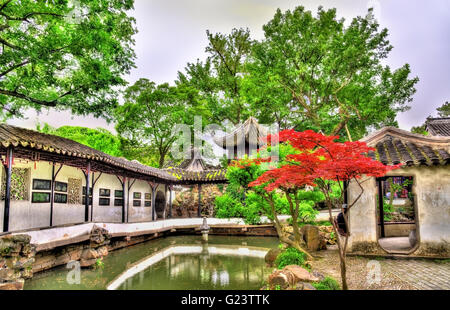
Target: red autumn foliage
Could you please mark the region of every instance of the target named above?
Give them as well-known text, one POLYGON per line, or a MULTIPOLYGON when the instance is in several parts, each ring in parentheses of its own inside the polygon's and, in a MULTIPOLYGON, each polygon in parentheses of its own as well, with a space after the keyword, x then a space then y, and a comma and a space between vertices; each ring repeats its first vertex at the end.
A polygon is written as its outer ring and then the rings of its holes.
MULTIPOLYGON (((362 175, 380 177, 384 175, 391 170, 396 169, 401 165, 387 166, 367 156, 368 152, 374 150, 362 142, 357 141, 353 142, 336 142, 339 136, 328 136, 309 130, 302 132, 297 132, 293 130, 283 130, 274 139, 268 136, 267 141, 272 141, 287 142, 300 152, 297 154, 292 154, 287 156, 286 160, 288 163, 280 167, 268 171, 263 174, 256 180, 248 185, 251 187, 266 184, 265 189, 270 192, 278 188, 288 189, 291 188, 298 188, 307 185, 315 186, 314 181, 316 179, 343 181, 361 177, 362 175)), ((258 164, 269 159, 258 159, 258 164)))

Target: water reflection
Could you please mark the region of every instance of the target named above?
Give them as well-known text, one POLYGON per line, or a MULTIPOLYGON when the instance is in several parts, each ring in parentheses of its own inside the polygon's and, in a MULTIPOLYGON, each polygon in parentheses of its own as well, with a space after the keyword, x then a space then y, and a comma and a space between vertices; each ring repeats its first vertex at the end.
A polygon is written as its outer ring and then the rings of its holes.
POLYGON ((122 279, 116 289, 181 289, 185 290, 202 289, 259 289, 263 281, 268 275, 270 271, 265 266, 263 257, 268 249, 277 247, 279 242, 277 238, 267 237, 209 236, 208 246, 201 242, 198 236, 172 236, 153 240, 130 247, 110 252, 103 260, 105 268, 99 269, 81 268, 80 284, 73 284, 68 282, 67 277, 70 270, 63 266, 43 272, 35 274, 32 279, 26 280, 24 289, 38 289, 53 290, 57 289, 72 290, 80 290, 105 289, 120 278, 122 279), (128 271, 128 276, 122 276, 128 271), (139 264, 146 261, 146 265, 139 264), (138 271, 133 273, 129 270, 138 271))
POLYGON ((195 245, 171 246, 145 258, 134 264, 115 279, 106 288, 111 290, 116 289, 243 289, 249 286, 256 288, 262 283, 269 271, 264 265, 264 257, 268 250, 267 248, 220 245, 209 246, 205 244, 201 246, 195 245))

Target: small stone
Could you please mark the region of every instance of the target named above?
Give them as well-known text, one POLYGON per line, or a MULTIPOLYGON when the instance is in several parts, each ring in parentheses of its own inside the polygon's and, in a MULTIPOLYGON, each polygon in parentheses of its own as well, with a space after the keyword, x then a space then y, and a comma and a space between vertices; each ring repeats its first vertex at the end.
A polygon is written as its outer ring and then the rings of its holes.
POLYGON ((99 256, 100 257, 107 256, 108 254, 108 248, 105 246, 103 246, 97 249, 96 250, 99 256))
POLYGON ((81 258, 86 260, 95 259, 99 257, 99 256, 98 252, 94 249, 86 249, 82 251, 81 258))
POLYGON ((265 256, 265 261, 269 266, 273 266, 275 261, 277 257, 282 251, 281 249, 277 248, 272 248, 274 249, 270 249, 265 256))
POLYGON ((80 262, 80 266, 83 267, 89 267, 95 264, 96 263, 96 259, 81 259, 80 262))
POLYGON ((303 290, 317 290, 314 286, 309 283, 303 283, 303 290))
POLYGON ((319 278, 318 278, 305 269, 299 266, 295 265, 289 265, 285 267, 284 267, 282 271, 283 272, 287 273, 288 272, 292 274, 295 280, 294 283, 296 283, 300 281, 303 282, 319 282, 319 278))
POLYGON ((15 279, 15 273, 13 269, 7 268, 0 268, 0 281, 7 281, 15 279))
POLYGON ((0 290, 22 290, 24 285, 24 281, 25 280, 21 279, 20 280, 12 282, 0 283, 0 290))
POLYGON ((286 289, 292 282, 292 275, 286 274, 279 270, 277 270, 269 276, 268 280, 269 286, 273 289, 277 287, 278 286, 283 289, 286 289))
POLYGON ((76 260, 74 261, 80 260, 82 252, 82 250, 80 249, 77 249, 70 251, 68 254, 70 258, 70 260, 76 260))
POLYGON ((307 224, 309 225, 305 225, 301 228, 301 232, 306 243, 307 247, 310 251, 316 251, 320 249, 320 240, 319 229, 315 226, 311 225, 307 224))

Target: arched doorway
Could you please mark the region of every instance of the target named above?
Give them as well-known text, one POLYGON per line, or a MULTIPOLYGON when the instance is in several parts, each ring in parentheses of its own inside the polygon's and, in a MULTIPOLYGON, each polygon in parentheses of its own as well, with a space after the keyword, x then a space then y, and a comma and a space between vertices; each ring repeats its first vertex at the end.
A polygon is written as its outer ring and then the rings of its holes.
POLYGON ((411 176, 387 176, 389 177, 377 178, 377 184, 378 188, 377 203, 378 244, 386 251, 393 254, 410 254, 416 249, 418 244, 417 223, 417 215, 413 190, 414 178, 411 176))
POLYGON ((157 219, 163 219, 165 216, 165 212, 166 200, 165 195, 162 191, 158 191, 155 198, 155 212, 156 210, 157 219))

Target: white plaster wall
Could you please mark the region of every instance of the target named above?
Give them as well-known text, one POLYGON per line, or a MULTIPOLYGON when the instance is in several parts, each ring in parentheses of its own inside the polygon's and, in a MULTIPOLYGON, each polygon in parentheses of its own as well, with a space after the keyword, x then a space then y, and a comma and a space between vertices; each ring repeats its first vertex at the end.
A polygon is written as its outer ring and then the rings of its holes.
MULTIPOLYGON (((107 174, 102 174, 97 180, 99 173, 94 173, 94 180, 97 179, 94 187, 93 194, 93 221, 108 222, 122 222, 122 206, 114 206, 115 190, 122 190, 122 186, 120 182, 116 176, 107 174), (110 189, 110 197, 109 195, 110 202, 110 206, 103 206, 99 205, 99 198, 100 200, 99 192, 101 188, 110 189)), ((83 181, 83 186, 85 186, 85 181, 83 181)), ((126 209, 125 211, 125 217, 126 215, 126 209)))
MULTIPOLYGON (((414 176, 413 192, 415 195, 417 212, 416 217, 416 224, 421 242, 450 242, 450 166, 437 166, 431 167, 424 166, 420 167, 407 167, 391 171, 386 175, 391 176, 414 176)), ((369 182, 364 183, 365 192, 358 202, 353 206, 350 212, 350 226, 351 236, 349 240, 349 248, 351 248, 352 243, 362 241, 370 242, 377 241, 376 206, 376 202, 377 188, 375 178, 371 178, 369 182)), ((358 188, 356 183, 352 182, 349 187, 349 197, 350 203, 359 192, 358 188)))
POLYGON ((418 223, 421 242, 450 242, 450 166, 445 167, 436 167, 410 168, 402 169, 403 175, 410 175, 414 176, 416 181, 413 190, 416 194, 418 223))
POLYGON ((152 221, 152 207, 145 207, 144 205, 145 197, 145 193, 151 193, 152 191, 150 186, 148 182, 140 180, 136 180, 130 189, 128 197, 128 209, 129 211, 128 222, 135 222, 152 221), (135 192, 141 192, 141 207, 134 207, 133 204, 133 199, 134 201, 133 194, 135 192))
MULTIPOLYGON (((50 225, 50 203, 31 203, 32 184, 32 180, 36 178, 41 179, 51 179, 51 163, 42 161, 36 163, 36 168, 34 168, 34 162, 27 162, 19 159, 15 159, 14 167, 25 168, 30 168, 31 170, 29 189, 30 196, 28 201, 19 201, 11 200, 9 230, 14 231, 32 228, 47 227, 50 225)), ((114 206, 114 190, 122 190, 122 186, 116 176, 107 174, 102 174, 95 184, 93 195, 93 222, 121 223, 122 219, 122 206, 114 206), (110 206, 99 206, 99 188, 105 188, 110 189, 110 206)), ((125 195, 125 199, 128 199, 128 207, 125 208, 125 212, 129 212, 128 219, 129 222, 143 222, 152 220, 152 207, 145 207, 145 193, 151 193, 151 188, 147 181, 136 180, 130 190, 129 195, 127 191, 129 179, 127 181, 125 195), (133 207, 133 192, 141 192, 141 207, 133 207)), ((53 225, 83 223, 85 216, 85 206, 81 204, 61 204, 55 203, 53 210, 53 225)), ((84 174, 81 169, 67 166, 63 166, 57 176, 55 181, 68 182, 68 178, 76 178, 82 180, 82 186, 86 185, 84 174)), ((0 226, 3 232, 3 221, 4 201, 0 201, 0 226)), ((164 192, 164 184, 159 184, 156 190, 164 192)), ((91 221, 91 206, 89 209, 89 218, 91 221)), ((100 173, 96 171, 94 181, 100 173)), ((60 167, 57 163, 55 171, 60 167)), ((92 186, 92 178, 89 185, 92 186)), ((2 167, 2 175, 4 171, 2 167)))
MULTIPOLYGON (((362 242, 360 241, 377 242, 376 211, 376 199, 377 189, 375 179, 365 177, 360 179, 361 184, 364 190, 363 194, 355 204, 351 207, 349 215, 349 228, 351 232, 348 245, 350 249, 353 242, 362 242)), ((348 201, 350 205, 355 200, 361 191, 361 190, 356 182, 352 181, 349 185, 348 192, 348 201)))

